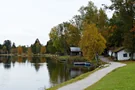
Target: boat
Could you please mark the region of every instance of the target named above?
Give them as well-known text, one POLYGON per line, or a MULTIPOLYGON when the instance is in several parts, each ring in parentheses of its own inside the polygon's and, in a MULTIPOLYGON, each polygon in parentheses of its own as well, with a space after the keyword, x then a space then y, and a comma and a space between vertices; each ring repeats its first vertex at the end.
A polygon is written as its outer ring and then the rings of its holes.
POLYGON ((74 62, 73 64, 76 66, 77 65, 90 66, 92 64, 89 62, 74 62))

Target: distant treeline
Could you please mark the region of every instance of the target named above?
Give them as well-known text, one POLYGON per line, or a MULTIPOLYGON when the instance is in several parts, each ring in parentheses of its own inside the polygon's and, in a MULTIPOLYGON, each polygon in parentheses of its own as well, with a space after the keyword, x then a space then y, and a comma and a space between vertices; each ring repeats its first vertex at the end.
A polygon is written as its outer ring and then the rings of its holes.
POLYGON ((3 44, 0 44, 0 54, 7 54, 22 55, 28 55, 41 54, 45 54, 46 52, 46 47, 40 43, 39 39, 36 39, 35 43, 33 45, 32 43, 30 47, 26 46, 16 46, 14 42, 13 44, 10 40, 5 40, 3 44))

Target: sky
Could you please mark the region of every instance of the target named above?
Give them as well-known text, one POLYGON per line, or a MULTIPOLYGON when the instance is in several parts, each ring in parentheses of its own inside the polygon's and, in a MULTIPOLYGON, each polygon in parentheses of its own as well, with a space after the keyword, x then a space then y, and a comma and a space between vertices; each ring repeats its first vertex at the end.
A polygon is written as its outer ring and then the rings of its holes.
MULTIPOLYGON (((71 20, 73 16, 79 14, 78 11, 81 6, 86 6, 90 0, 6 0, 0 0, 0 44, 3 44, 4 40, 10 40, 16 44, 17 46, 20 45, 29 45, 29 46, 34 43, 37 38, 40 40, 41 44, 46 45, 46 44, 49 39, 49 33, 51 29, 52 28, 63 22, 71 20)), ((110 0, 91 0, 92 1, 94 2, 95 6, 97 6, 99 8, 104 4, 110 5, 111 4, 110 0)), ((112 17, 111 16, 112 13, 109 11, 107 11, 108 17, 112 17)))

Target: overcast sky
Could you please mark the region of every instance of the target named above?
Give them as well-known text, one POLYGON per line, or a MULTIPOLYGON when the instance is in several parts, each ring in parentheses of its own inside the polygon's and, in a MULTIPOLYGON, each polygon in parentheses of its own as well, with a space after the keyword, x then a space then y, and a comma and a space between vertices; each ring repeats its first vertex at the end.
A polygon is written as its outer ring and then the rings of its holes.
MULTIPOLYGON (((85 6, 87 5, 89 0, 0 0, 0 44, 3 44, 3 41, 6 40, 11 40, 11 41, 16 43, 16 45, 29 45, 33 44, 36 38, 39 38, 40 42, 45 45, 48 40, 49 40, 49 36, 48 35, 52 27, 53 27, 63 22, 68 21, 75 15, 79 14, 78 13, 79 8, 83 5, 85 6)), ((110 0, 92 0, 98 8, 101 7, 101 4, 105 4, 110 5, 110 0)), ((110 12, 109 12, 107 12, 110 18, 111 14, 110 12)))

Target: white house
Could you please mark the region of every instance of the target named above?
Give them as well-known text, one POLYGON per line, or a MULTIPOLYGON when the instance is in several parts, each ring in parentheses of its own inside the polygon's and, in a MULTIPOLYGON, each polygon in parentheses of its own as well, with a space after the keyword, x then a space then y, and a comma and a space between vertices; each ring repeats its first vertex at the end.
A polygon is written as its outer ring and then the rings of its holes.
MULTIPOLYGON (((115 59, 120 61, 125 60, 129 60, 131 57, 131 53, 127 52, 126 51, 124 48, 125 47, 121 47, 117 49, 112 51, 111 50, 108 52, 109 56, 113 56, 115 59)), ((134 52, 133 59, 135 59, 135 54, 134 52)))

